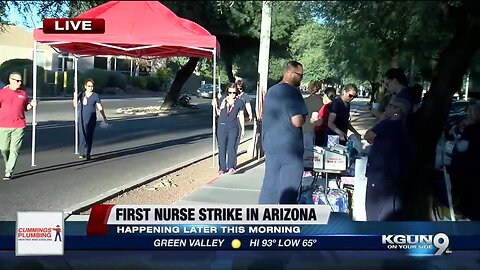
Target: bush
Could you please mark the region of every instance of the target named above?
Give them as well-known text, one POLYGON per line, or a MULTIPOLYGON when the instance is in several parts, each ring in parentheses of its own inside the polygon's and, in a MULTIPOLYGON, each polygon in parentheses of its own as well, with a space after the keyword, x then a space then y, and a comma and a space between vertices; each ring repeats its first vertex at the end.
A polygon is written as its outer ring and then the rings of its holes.
POLYGON ((0 76, 1 80, 8 84, 8 77, 9 73, 6 72, 11 69, 16 67, 29 65, 33 65, 33 64, 32 60, 28 59, 21 59, 17 58, 15 59, 11 59, 4 62, 0 65, 0 76))
POLYGON ((130 85, 133 85, 131 86, 136 87, 142 89, 146 89, 147 87, 147 81, 144 77, 138 76, 132 76, 130 80, 130 85))
MULTIPOLYGON (((22 76, 23 80, 22 85, 25 88, 33 88, 33 61, 29 59, 13 59, 6 61, 0 65, 0 79, 7 84, 9 83, 9 75, 13 72, 19 72, 22 76), (26 76, 24 75, 26 70, 26 76)), ((45 89, 45 85, 44 81, 45 71, 43 67, 37 66, 37 93, 41 94, 45 89)))
POLYGON ((103 89, 108 86, 109 80, 109 72, 105 70, 101 69, 93 68, 95 69, 89 69, 87 70, 83 73, 78 75, 79 81, 78 80, 79 86, 79 91, 83 91, 83 82, 86 78, 90 78, 94 80, 95 84, 95 88, 94 88, 97 93, 103 93, 103 89))
POLYGON ((151 76, 147 76, 145 77, 146 81, 146 88, 153 91, 159 91, 162 84, 160 79, 157 77, 151 76))
POLYGON ((162 67, 158 69, 157 70, 155 75, 159 80, 159 84, 161 85, 165 83, 170 82, 170 79, 171 81, 173 77, 172 75, 172 71, 170 68, 166 67, 162 67))
POLYGON ((108 84, 107 85, 111 87, 117 87, 122 89, 125 90, 127 85, 127 77, 123 74, 121 72, 115 71, 107 71, 109 76, 108 84))

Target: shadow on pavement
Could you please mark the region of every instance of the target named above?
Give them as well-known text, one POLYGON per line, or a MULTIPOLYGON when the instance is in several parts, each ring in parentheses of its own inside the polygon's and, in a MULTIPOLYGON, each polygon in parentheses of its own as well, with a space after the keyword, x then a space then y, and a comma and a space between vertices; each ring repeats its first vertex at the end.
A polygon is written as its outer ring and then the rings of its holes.
POLYGON ((191 144, 197 141, 202 140, 207 138, 211 138, 211 133, 206 133, 178 139, 156 143, 139 146, 132 147, 124 149, 111 151, 93 155, 91 160, 83 160, 58 164, 41 168, 26 171, 15 174, 15 179, 23 177, 62 169, 69 168, 81 165, 96 163, 100 161, 105 161, 109 160, 123 157, 131 155, 143 153, 153 151, 172 146, 183 144, 191 144))

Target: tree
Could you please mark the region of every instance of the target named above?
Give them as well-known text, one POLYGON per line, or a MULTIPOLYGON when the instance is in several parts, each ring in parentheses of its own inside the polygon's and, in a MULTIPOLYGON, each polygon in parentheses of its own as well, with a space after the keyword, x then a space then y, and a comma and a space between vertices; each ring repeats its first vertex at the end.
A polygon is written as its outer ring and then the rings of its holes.
POLYGON ((164 101, 161 106, 162 109, 168 109, 175 105, 179 98, 181 89, 185 81, 190 77, 194 70, 200 58, 189 58, 188 62, 180 69, 177 72, 170 89, 166 95, 164 101))
POLYGON ((335 76, 335 71, 330 67, 332 66, 329 62, 330 58, 326 56, 328 43, 328 36, 327 29, 315 21, 311 20, 297 29, 292 36, 290 41, 289 48, 291 54, 304 66, 304 75, 303 80, 306 82, 317 80, 324 80, 335 76))
MULTIPOLYGON (((408 173, 407 184, 409 218, 415 220, 428 220, 434 180, 436 176, 435 167, 435 158, 437 142, 441 135, 454 93, 460 89, 463 77, 475 52, 480 48, 480 44, 474 39, 480 28, 480 3, 464 1, 438 2, 344 2, 339 1, 326 3, 319 8, 326 19, 326 23, 339 38, 342 33, 352 34, 359 42, 353 46, 357 50, 363 48, 363 54, 380 59, 386 59, 390 66, 398 66, 402 61, 406 62, 414 56, 426 70, 434 64, 431 80, 431 86, 420 109, 414 116, 413 135, 414 154, 412 158, 413 168, 408 173), (385 51, 375 49, 375 47, 385 48, 385 51)), ((337 55, 346 57, 349 44, 339 45, 337 55)), ((349 55, 348 64, 369 59, 349 55)), ((361 77, 360 71, 356 76, 361 77)), ((354 54, 361 53, 361 49, 354 54)))

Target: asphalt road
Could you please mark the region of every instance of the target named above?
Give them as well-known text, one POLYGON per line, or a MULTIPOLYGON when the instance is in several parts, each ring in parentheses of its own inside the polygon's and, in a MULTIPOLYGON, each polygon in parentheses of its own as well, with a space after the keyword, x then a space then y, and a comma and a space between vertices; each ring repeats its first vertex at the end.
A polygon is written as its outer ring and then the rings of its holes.
MULTIPOLYGON (((0 220, 16 220, 16 211, 35 210, 68 211, 92 199, 122 186, 132 185, 142 179, 150 178, 157 173, 187 160, 198 157, 212 151, 212 114, 208 99, 202 100, 193 98, 193 102, 199 102, 200 110, 163 117, 147 117, 131 119, 122 118, 111 121, 112 125, 106 129, 97 128, 95 135, 91 161, 79 160, 74 153, 74 135, 73 112, 70 101, 43 101, 38 108, 36 155, 36 167, 31 167, 31 126, 28 126, 15 172, 16 179, 9 181, 0 181, 0 220)), ((158 98, 148 99, 116 100, 102 100, 106 107, 113 112, 118 107, 159 105, 158 98)), ((3 172, 3 161, 0 168, 3 172)))

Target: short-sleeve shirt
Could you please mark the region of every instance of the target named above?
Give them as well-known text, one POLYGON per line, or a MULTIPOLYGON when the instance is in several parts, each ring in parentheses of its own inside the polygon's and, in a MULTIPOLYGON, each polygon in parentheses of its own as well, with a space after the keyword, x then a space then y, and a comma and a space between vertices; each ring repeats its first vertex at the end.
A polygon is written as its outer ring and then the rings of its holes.
POLYGON ((243 92, 241 93, 243 94, 239 95, 239 98, 243 100, 245 104, 249 103, 251 102, 251 98, 250 97, 247 93, 243 92))
POLYGON ((25 112, 27 108, 29 101, 27 94, 24 90, 20 89, 13 91, 6 86, 0 90, 0 128, 25 128, 26 126, 25 112))
MULTIPOLYGON (((346 133, 348 132, 348 127, 350 115, 350 103, 345 104, 341 98, 337 96, 332 102, 330 108, 330 113, 335 113, 336 117, 334 123, 340 130, 346 133)), ((334 131, 329 128, 328 127, 327 134, 332 135, 338 135, 334 131)))
POLYGON ((83 117, 84 121, 86 119, 91 119, 95 118, 96 120, 96 105, 97 103, 101 103, 101 101, 100 97, 98 93, 93 92, 90 97, 87 98, 87 100, 86 105, 83 101, 83 97, 84 99, 85 92, 83 92, 78 98, 78 104, 81 106, 77 106, 79 114, 79 117, 83 117))
POLYGON ((301 115, 306 116, 308 113, 304 100, 299 90, 285 83, 280 83, 271 87, 267 92, 263 106, 262 129, 262 142, 263 148, 266 154, 285 154, 285 153, 302 156, 304 151, 303 136, 302 128, 293 126, 290 118, 296 115, 301 115))
POLYGON ((317 120, 323 119, 322 125, 320 126, 315 126, 315 131, 318 132, 325 132, 328 128, 328 120, 330 113, 330 109, 332 102, 330 102, 328 103, 323 105, 319 111, 317 120))
POLYGON ((377 124, 370 130, 377 135, 376 136, 369 152, 368 161, 366 172, 366 176, 373 175, 383 175, 382 179, 387 179, 392 182, 389 184, 398 184, 402 176, 408 168, 408 161, 411 156, 411 146, 409 137, 407 133, 405 125, 402 120, 396 120, 384 119, 377 124))
POLYGON ((235 99, 233 106, 228 105, 225 98, 224 100, 223 98, 222 103, 225 102, 225 106, 221 109, 218 122, 218 127, 227 129, 234 128, 239 126, 239 121, 238 116, 239 112, 243 110, 244 108, 244 103, 242 99, 235 99))

